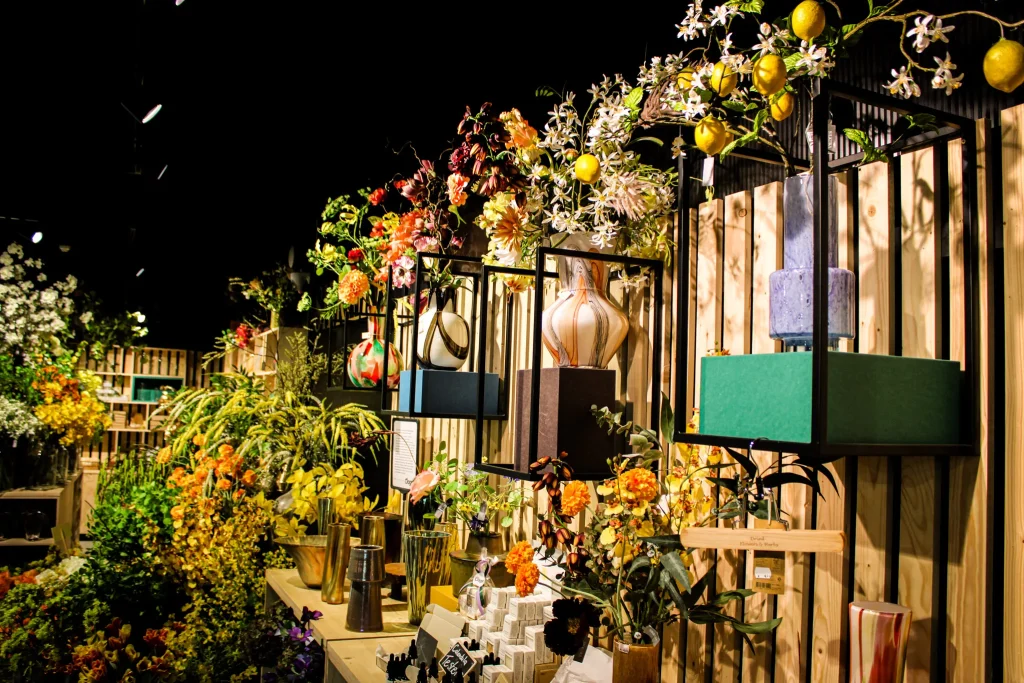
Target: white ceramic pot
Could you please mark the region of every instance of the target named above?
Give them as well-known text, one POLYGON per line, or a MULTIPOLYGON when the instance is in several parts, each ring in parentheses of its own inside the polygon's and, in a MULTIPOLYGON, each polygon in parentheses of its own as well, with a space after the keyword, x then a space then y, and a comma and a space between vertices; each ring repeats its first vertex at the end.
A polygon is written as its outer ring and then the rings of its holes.
MULTIPOLYGON (((558 269, 561 288, 556 301, 543 312, 542 325, 543 342, 559 367, 605 368, 626 338, 629 328, 628 316, 607 296, 609 265, 606 263, 585 258, 559 258, 558 269)), ((590 233, 574 233, 558 244, 558 248, 595 253, 600 252, 592 242, 590 233)))
POLYGON ((451 287, 436 288, 430 292, 426 310, 420 315, 418 323, 417 353, 418 363, 426 369, 458 370, 465 364, 470 351, 470 332, 468 323, 454 311, 457 288, 451 287))

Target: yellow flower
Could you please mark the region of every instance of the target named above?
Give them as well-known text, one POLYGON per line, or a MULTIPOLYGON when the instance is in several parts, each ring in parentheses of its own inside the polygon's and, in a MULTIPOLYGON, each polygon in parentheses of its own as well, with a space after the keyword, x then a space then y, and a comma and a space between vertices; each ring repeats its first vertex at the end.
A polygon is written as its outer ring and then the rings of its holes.
POLYGON ((642 523, 640 527, 637 531, 637 536, 644 538, 651 537, 655 535, 655 530, 653 524, 650 520, 647 520, 642 523))
POLYGON ((326 244, 321 250, 321 255, 323 259, 327 262, 331 262, 337 258, 337 250, 335 246, 331 244, 326 244))
POLYGON ((589 489, 585 482, 577 481, 570 481, 565 486, 562 493, 562 499, 561 510, 563 514, 569 517, 573 517, 582 512, 591 501, 590 496, 589 489))
POLYGON ((609 526, 603 530, 599 538, 600 545, 605 546, 610 546, 615 542, 617 534, 615 529, 609 526))
POLYGON ((596 489, 598 494, 602 496, 606 496, 613 495, 616 491, 611 481, 597 485, 596 489))
POLYGON ((613 516, 621 514, 625 510, 622 504, 617 502, 616 504, 607 506, 604 511, 606 516, 613 516))
POLYGON ((169 463, 172 454, 171 449, 168 445, 159 450, 156 459, 159 464, 165 464, 169 463))

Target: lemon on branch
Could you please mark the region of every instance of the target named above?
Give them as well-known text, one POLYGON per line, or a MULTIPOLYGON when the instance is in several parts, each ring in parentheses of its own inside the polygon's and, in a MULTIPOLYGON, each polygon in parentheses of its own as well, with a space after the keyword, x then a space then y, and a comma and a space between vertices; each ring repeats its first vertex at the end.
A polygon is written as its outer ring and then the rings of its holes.
POLYGON ((794 34, 804 40, 811 41, 823 32, 826 22, 824 8, 815 0, 803 0, 793 11, 791 18, 791 28, 794 34))
POLYGON ((1009 94, 1024 82, 1024 45, 1015 41, 1000 38, 986 53, 983 63, 983 72, 988 83, 993 87, 1009 94))
POLYGON ((787 78, 787 71, 785 61, 779 56, 772 54, 766 54, 754 63, 752 74, 752 83, 756 90, 766 97, 773 95, 781 90, 785 85, 787 78))
POLYGON ((711 88, 716 94, 723 98, 729 95, 736 86, 738 78, 736 73, 729 68, 724 62, 717 62, 714 67, 710 80, 711 88))
POLYGON ((782 121, 789 117, 793 112, 795 108, 795 99, 790 91, 784 91, 779 95, 772 99, 770 106, 770 115, 776 121, 782 121))
POLYGON ((708 115, 697 124, 694 136, 696 146, 702 151, 710 156, 717 154, 728 144, 732 137, 722 122, 708 115))

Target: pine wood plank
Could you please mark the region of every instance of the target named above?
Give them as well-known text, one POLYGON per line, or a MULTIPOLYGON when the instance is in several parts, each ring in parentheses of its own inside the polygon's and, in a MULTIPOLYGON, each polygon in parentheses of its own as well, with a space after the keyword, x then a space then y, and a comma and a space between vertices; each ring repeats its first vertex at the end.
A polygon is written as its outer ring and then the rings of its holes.
MULTIPOLYGON (((981 389, 980 414, 980 458, 954 459, 951 464, 949 503, 950 507, 948 589, 947 609, 948 613, 947 679, 959 683, 984 680, 986 667, 986 571, 979 571, 979 561, 988 555, 987 501, 990 494, 988 485, 991 451, 989 422, 991 407, 989 394, 991 383, 989 350, 991 313, 988 296, 981 294, 979 315, 981 331, 979 352, 981 389)), ((963 216, 961 172, 962 142, 950 143, 949 154, 951 215, 950 227, 950 320, 951 358, 964 362, 963 335, 964 328, 963 307, 965 267, 963 248, 963 216)), ((989 219, 983 193, 979 199, 973 222, 978 235, 979 287, 983 294, 990 289, 988 241, 989 219)), ((982 194, 986 185, 987 161, 985 154, 986 121, 980 120, 976 125, 977 171, 977 188, 982 194)))
MULTIPOLYGON (((697 209, 690 209, 689 214, 690 225, 689 236, 689 244, 686 249, 686 254, 689 260, 687 291, 688 300, 687 339, 687 367, 685 399, 686 405, 683 414, 688 421, 695 405, 696 367, 696 327, 697 305, 697 255, 698 233, 698 214, 697 209)), ((679 258, 683 257, 683 248, 680 244, 679 258)), ((678 416, 679 407, 675 409, 678 416)))
POLYGON ((1024 495, 1020 486, 1024 479, 1024 383, 1021 379, 1024 375, 1024 300, 1024 107, 1018 106, 1001 112, 1002 134, 1002 162, 1004 267, 1005 345, 1006 395, 1005 420, 1005 480, 1006 491, 1003 515, 1005 520, 1004 537, 1004 625, 1003 660, 1005 680, 1024 680, 1024 616, 1024 585, 1019 578, 1024 575, 1024 495))
MULTIPOLYGON (((786 592, 777 599, 777 616, 783 619, 777 630, 775 640, 776 646, 775 683, 801 683, 805 680, 803 676, 806 642, 804 635, 806 631, 805 606, 809 588, 810 573, 807 555, 802 553, 786 553, 786 592)), ((782 510, 788 514, 792 530, 807 528, 811 510, 810 498, 806 487, 782 486, 782 510)))
MULTIPOLYGON (((938 276, 940 241, 936 233, 934 194, 934 149, 926 148, 901 156, 902 311, 903 356, 935 358, 938 346, 939 305, 938 276)), ((914 617, 909 640, 906 673, 906 683, 929 682, 934 617, 945 618, 945 614, 937 614, 933 602, 934 552, 935 460, 926 456, 903 459, 900 523, 899 603, 912 609, 914 617)))
POLYGON ((721 198, 700 204, 699 211, 697 245, 697 310, 695 330, 695 383, 694 406, 699 408, 700 392, 700 359, 710 351, 722 346, 723 238, 724 203, 721 198))
MULTIPOLYGON (((858 172, 859 222, 858 230, 859 292, 858 349, 860 353, 888 354, 891 350, 892 330, 890 301, 892 294, 891 214, 888 207, 890 193, 887 163, 877 162, 861 167, 858 172)), ((885 587, 887 527, 887 511, 879 502, 888 499, 888 471, 885 459, 865 458, 858 461, 854 586, 856 600, 885 600, 885 587)))
MULTIPOLYGON (((812 668, 814 681, 838 682, 840 678, 840 644, 846 617, 845 592, 843 582, 844 557, 840 554, 828 553, 816 557, 815 573, 813 647, 812 668)), ((844 527, 846 462, 841 460, 826 466, 837 480, 838 492, 823 482, 823 498, 819 497, 816 529, 842 531, 844 527)), ((839 268, 853 269, 853 224, 852 207, 848 199, 849 173, 837 175, 837 254, 839 268)), ((853 340, 842 340, 840 350, 853 351, 853 340)))
MULTIPOLYGON (((771 273, 782 267, 783 231, 782 183, 776 182, 755 188, 754 199, 751 334, 750 349, 752 353, 772 353, 781 350, 781 343, 771 339, 769 333, 769 278, 771 273)), ((755 683, 768 680, 770 659, 773 636, 754 638, 754 651, 743 649, 742 679, 744 683, 755 683)), ((777 597, 759 593, 747 599, 744 608, 744 619, 749 622, 762 621, 773 617, 777 597)), ((760 469, 769 466, 775 455, 765 451, 755 451, 752 457, 760 469)), ((753 551, 748 551, 746 560, 745 588, 753 586, 753 551)), ((754 516, 748 516, 747 527, 754 527, 754 516)))

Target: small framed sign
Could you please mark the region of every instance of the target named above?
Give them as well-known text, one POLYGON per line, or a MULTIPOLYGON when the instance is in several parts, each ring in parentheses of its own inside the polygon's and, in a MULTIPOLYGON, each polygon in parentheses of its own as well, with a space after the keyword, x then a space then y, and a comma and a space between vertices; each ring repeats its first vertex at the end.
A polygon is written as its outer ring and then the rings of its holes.
POLYGON ((391 470, 390 472, 391 488, 408 493, 417 472, 419 445, 419 421, 415 419, 392 418, 392 427, 391 470))
POLYGON ((456 642, 449 652, 440 660, 439 664, 440 668, 452 675, 457 680, 461 680, 475 667, 475 662, 469 654, 464 645, 460 642, 456 642))

